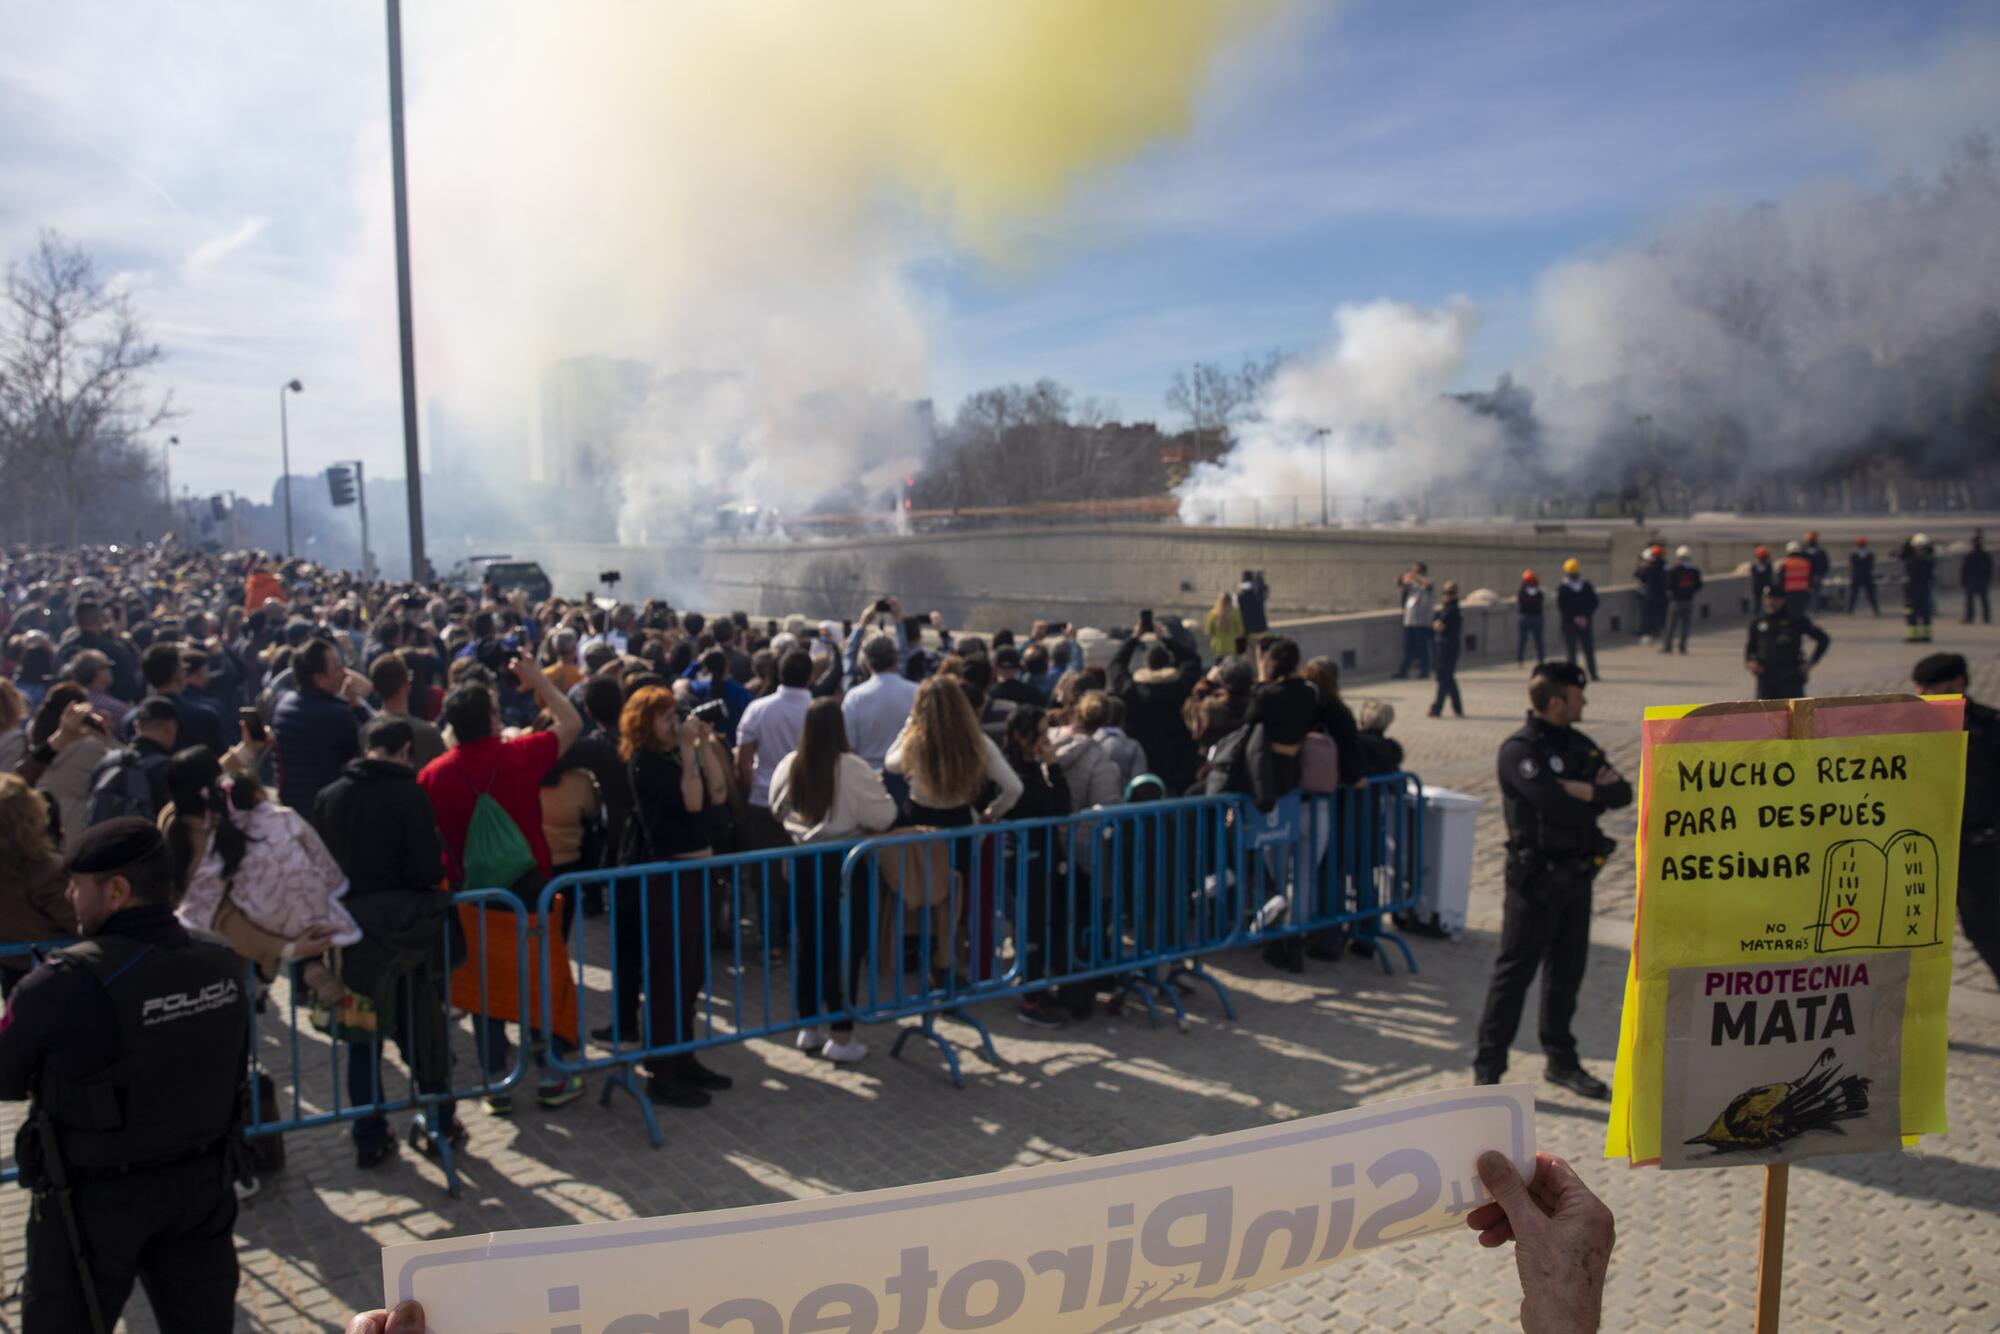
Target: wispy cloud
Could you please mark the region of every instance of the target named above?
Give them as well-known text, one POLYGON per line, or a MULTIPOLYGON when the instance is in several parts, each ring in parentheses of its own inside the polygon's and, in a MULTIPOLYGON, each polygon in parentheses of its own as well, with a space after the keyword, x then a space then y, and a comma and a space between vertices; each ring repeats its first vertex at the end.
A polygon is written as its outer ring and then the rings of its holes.
POLYGON ((269 227, 269 218, 254 215, 244 218, 236 227, 197 246, 186 257, 182 268, 191 276, 197 275, 254 242, 269 227))

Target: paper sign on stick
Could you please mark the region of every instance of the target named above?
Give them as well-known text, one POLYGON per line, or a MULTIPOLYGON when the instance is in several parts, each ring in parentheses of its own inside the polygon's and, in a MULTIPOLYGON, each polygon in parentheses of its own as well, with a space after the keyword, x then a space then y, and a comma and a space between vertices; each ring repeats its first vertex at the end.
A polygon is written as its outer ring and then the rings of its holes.
POLYGON ((1606 1155, 1674 1167, 1778 1163, 1805 1156, 1895 1147, 1910 1136, 1945 1131, 1946 1018, 1965 757, 1962 699, 1885 698, 1795 702, 1794 711, 1755 705, 1648 709, 1642 741, 1637 914, 1606 1155))
POLYGON ((419 1299, 437 1334, 682 1334, 701 1329, 875 1332, 989 1328, 1096 1334, 1221 1301, 1379 1245, 1462 1226, 1463 1215, 1488 1199, 1473 1166, 1480 1151, 1502 1150, 1525 1176, 1532 1174, 1535 1144, 1531 1087, 1507 1085, 1445 1091, 1184 1143, 1004 1173, 849 1195, 646 1220, 538 1229, 384 1248, 386 1300, 419 1299))

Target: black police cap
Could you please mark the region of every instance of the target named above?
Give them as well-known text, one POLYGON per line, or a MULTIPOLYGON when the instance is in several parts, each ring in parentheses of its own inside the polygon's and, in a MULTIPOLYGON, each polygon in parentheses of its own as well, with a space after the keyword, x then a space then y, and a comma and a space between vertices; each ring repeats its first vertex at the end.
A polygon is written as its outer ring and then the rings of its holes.
POLYGON ((1561 686, 1582 688, 1587 686, 1588 678, 1583 669, 1574 664, 1556 661, 1548 661, 1537 664, 1530 677, 1540 677, 1561 686))
POLYGON ((1918 687, 1927 688, 1968 676, 1968 664, 1962 655, 1950 653, 1936 653, 1928 656, 1918 662, 1913 669, 1912 680, 1918 687))
POLYGON ((152 821, 140 816, 125 816, 102 821, 86 830, 66 864, 66 869, 72 874, 101 875, 121 871, 158 854, 164 847, 164 839, 152 821))

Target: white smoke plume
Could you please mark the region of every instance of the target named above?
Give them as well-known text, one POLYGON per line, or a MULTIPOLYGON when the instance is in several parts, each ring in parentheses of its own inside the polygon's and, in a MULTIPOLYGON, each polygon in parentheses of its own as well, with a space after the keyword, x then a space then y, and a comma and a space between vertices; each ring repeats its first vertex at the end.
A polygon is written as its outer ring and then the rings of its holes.
POLYGON ((1850 465, 1862 451, 1892 452, 1913 471, 1961 471, 1981 445, 1971 422, 1981 395, 2000 396, 2000 167, 1987 140, 1968 138, 1933 179, 1904 178, 1886 190, 1827 190, 1773 204, 1687 216, 1624 250, 1558 265, 1542 276, 1536 303, 1537 345, 1517 385, 1486 400, 1509 411, 1491 416, 1453 398, 1479 315, 1464 299, 1430 312, 1386 300, 1338 309, 1331 343, 1280 372, 1223 460, 1197 468, 1179 492, 1187 522, 1283 522, 1289 497, 1304 520, 1318 517, 1320 454, 1316 430, 1325 427, 1334 514, 1355 515, 1357 497, 1399 501, 1404 512, 1435 482, 1522 490, 1615 483, 1633 465, 1691 480, 1724 502, 1735 479, 1804 477, 1850 465))
MULTIPOLYGON (((910 406, 928 393, 925 301, 907 276, 914 265, 967 250, 1010 258, 1017 224, 1059 204, 1073 181, 1187 128, 1216 54, 1268 6, 1217 6, 1205 0, 1018 0, 982 7, 902 0, 682 4, 613 0, 574 5, 481 2, 406 7, 413 254, 420 382, 483 441, 540 440, 525 461, 482 452, 481 468, 552 479, 575 462, 550 455, 539 391, 549 367, 580 356, 637 362, 651 387, 593 449, 618 475, 621 532, 659 540, 671 517, 733 498, 798 511, 845 487, 888 482, 918 451, 910 406)), ((374 223, 365 264, 388 264, 385 160, 364 163, 356 192, 374 223)), ((379 354, 392 377, 394 337, 379 354)))
MULTIPOLYGON (((1641 418, 1659 438, 1680 442, 1704 459, 1752 472, 1821 467, 1881 440, 1944 433, 2000 349, 2000 179, 1990 146, 1974 138, 1931 180, 1903 179, 1887 190, 1825 192, 1743 210, 1712 212, 1671 225, 1649 243, 1602 258, 1562 264, 1543 277, 1537 308, 1543 351, 1531 379, 1551 439, 1568 457, 1581 458, 1641 418)), ((1951 451, 1953 442, 1927 439, 1927 446, 1951 451)))
POLYGON ((1370 503, 1420 492, 1427 478, 1462 476, 1469 464, 1498 457, 1501 425, 1445 395, 1463 372, 1467 350, 1481 320, 1473 302, 1461 297, 1433 310, 1386 300, 1337 308, 1332 336, 1322 348, 1285 366, 1273 377, 1259 401, 1255 419, 1238 428, 1236 444, 1219 461, 1198 465, 1178 492, 1184 522, 1235 524, 1315 519, 1320 512, 1323 466, 1330 514, 1359 517, 1370 503))

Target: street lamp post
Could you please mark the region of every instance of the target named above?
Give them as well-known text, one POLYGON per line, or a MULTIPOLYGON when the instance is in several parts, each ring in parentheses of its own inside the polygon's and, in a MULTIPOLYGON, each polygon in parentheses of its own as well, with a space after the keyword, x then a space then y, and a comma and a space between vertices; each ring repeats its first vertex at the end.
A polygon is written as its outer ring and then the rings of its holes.
POLYGON ((171 525, 173 498, 171 479, 171 449, 179 445, 180 441, 178 435, 170 435, 162 445, 164 491, 164 498, 169 512, 168 517, 171 525))
POLYGON ((1328 428, 1321 427, 1313 430, 1319 446, 1321 481, 1321 525, 1323 529, 1330 526, 1330 520, 1327 463, 1327 438, 1330 432, 1328 428))
POLYGON ((302 392, 302 382, 295 378, 281 385, 279 390, 281 417, 281 444, 283 467, 282 485, 286 540, 286 553, 288 560, 294 556, 293 526, 290 483, 288 429, 286 394, 302 392))

